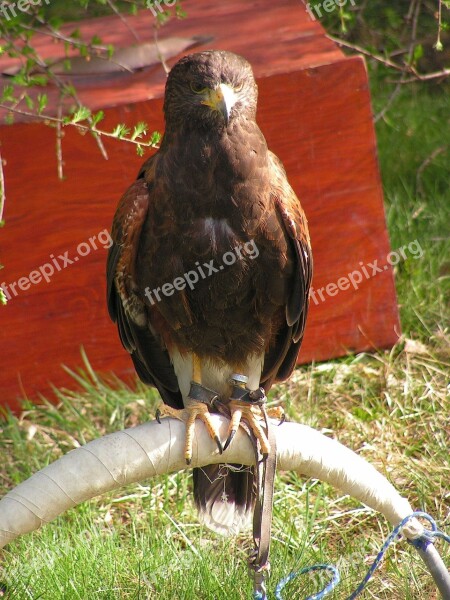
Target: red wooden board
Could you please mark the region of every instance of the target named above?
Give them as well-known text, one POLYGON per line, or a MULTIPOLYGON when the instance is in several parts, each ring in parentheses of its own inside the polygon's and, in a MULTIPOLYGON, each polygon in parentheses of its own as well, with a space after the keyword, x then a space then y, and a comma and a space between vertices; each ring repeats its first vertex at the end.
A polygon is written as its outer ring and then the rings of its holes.
MULTIPOLYGON (((263 2, 233 1, 218 5, 202 0, 185 3, 189 18, 171 22, 160 35, 213 35, 214 41, 207 47, 224 48, 243 54, 253 63, 260 90, 258 121, 272 150, 284 161, 291 182, 305 208, 310 225, 315 265, 311 309, 300 361, 322 360, 352 352, 392 345, 398 339, 399 325, 392 271, 385 259, 390 250, 385 223, 366 71, 361 58, 345 58, 324 36, 318 22, 312 22, 297 1, 263 2), (356 290, 348 280, 348 274, 357 271, 353 279, 361 279, 356 290), (374 260, 383 268, 372 277, 374 260)), ((3 350, 0 371, 0 403, 17 409, 17 398, 49 394, 49 384, 74 386, 59 365, 80 366, 80 345, 84 347, 94 368, 126 376, 134 373, 130 359, 120 345, 115 327, 106 314, 104 273, 109 229, 118 199, 135 176, 141 162, 131 145, 106 139, 109 160, 104 162, 93 139, 67 127, 63 144, 66 181, 56 180, 55 131, 40 124, 20 123, 0 128, 7 186, 6 227, 0 232, 0 257, 5 266, 0 275, 13 299, 0 312, 0 342, 3 350), (10 286, 47 264, 49 283, 37 274, 30 276, 38 283, 16 285, 16 297, 10 286)), ((80 97, 94 109, 107 108, 104 129, 123 121, 131 125, 141 120, 162 131, 162 95, 165 76, 160 68, 105 85, 80 89, 80 97)), ((118 20, 101 19, 82 26, 92 33, 101 31, 104 39, 123 45, 132 41, 126 28, 118 29, 118 20)), ((131 21, 143 36, 153 22, 151 12, 131 21)), ((54 56, 58 47, 42 40, 41 54, 54 56)))

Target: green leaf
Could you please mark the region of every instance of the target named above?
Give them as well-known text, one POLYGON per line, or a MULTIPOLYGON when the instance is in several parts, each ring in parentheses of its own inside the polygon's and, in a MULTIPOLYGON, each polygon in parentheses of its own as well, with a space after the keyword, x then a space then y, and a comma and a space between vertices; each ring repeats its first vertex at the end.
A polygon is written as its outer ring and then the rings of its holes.
POLYGON ((14 91, 14 86, 10 85, 8 85, 3 88, 1 99, 1 103, 8 102, 15 102, 15 98, 13 93, 14 91))
POLYGON ((49 18, 48 21, 51 27, 56 30, 60 30, 59 29, 63 23, 63 20, 60 18, 56 16, 53 16, 49 18))
POLYGON ((63 93, 66 95, 74 97, 76 96, 76 90, 73 84, 64 84, 63 89, 63 93))
POLYGON ((24 98, 28 108, 31 110, 35 109, 34 108, 34 102, 32 98, 27 94, 26 94, 24 98))
POLYGON ((27 84, 29 87, 34 86, 45 86, 48 84, 48 80, 49 78, 45 75, 33 75, 33 76, 29 78, 27 84))
POLYGON ((422 44, 417 44, 414 49, 413 56, 413 60, 415 63, 421 58, 422 58, 424 53, 423 46, 422 44))
POLYGON ((150 143, 155 146, 159 143, 161 139, 161 135, 159 132, 155 131, 154 131, 151 136, 150 143))
POLYGON ((92 115, 92 123, 95 127, 101 120, 103 120, 105 115, 104 111, 101 110, 97 113, 92 115))
POLYGON ((27 84, 27 79, 24 73, 20 72, 13 76, 12 80, 14 85, 22 86, 26 86, 27 84))
POLYGON ((91 112, 90 109, 84 106, 80 106, 74 113, 69 120, 70 123, 74 124, 78 123, 87 119, 91 116, 91 112))
POLYGON ((37 109, 37 113, 40 115, 46 107, 47 106, 48 98, 47 94, 39 94, 37 97, 38 106, 37 109))
POLYGON ((2 288, 0 286, 0 305, 6 306, 7 304, 7 299, 2 288))
POLYGON ((34 48, 33 48, 27 44, 22 47, 21 52, 23 56, 27 56, 31 55, 31 56, 35 55, 35 51, 34 48))
POLYGON ((82 57, 89 57, 90 55, 88 47, 85 45, 81 45, 79 48, 79 52, 82 57))
POLYGON ((132 134, 131 138, 134 142, 137 138, 139 138, 146 134, 148 129, 148 125, 144 122, 140 122, 138 123, 137 123, 132 134))
POLYGON ((113 136, 119 139, 123 138, 124 137, 130 133, 130 129, 125 126, 127 125, 123 124, 118 124, 114 129, 112 133, 113 136))

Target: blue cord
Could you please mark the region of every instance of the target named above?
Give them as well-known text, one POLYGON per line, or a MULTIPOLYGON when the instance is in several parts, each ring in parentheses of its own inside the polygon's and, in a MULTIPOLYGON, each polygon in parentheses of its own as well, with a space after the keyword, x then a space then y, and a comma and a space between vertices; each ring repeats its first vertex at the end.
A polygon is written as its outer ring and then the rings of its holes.
POLYGON ((309 567, 307 567, 297 572, 292 572, 277 585, 275 592, 276 600, 283 600, 281 594, 282 589, 292 580, 301 575, 313 571, 325 570, 330 571, 333 575, 332 581, 322 590, 316 594, 311 595, 305 600, 319 600, 333 590, 340 581, 340 575, 338 569, 331 565, 320 564, 309 567))
MULTIPOLYGON (((433 542, 436 538, 440 538, 450 543, 450 536, 439 530, 436 523, 432 517, 426 513, 417 511, 402 520, 393 530, 384 543, 381 549, 364 578, 353 593, 346 600, 354 600, 366 587, 374 572, 378 567, 388 548, 401 533, 401 529, 414 517, 419 517, 428 520, 431 525, 431 530, 425 530, 421 536, 415 540, 411 540, 410 543, 417 547, 422 548, 433 542)), ((340 576, 338 571, 334 566, 328 565, 317 565, 305 568, 297 572, 292 572, 277 585, 275 592, 276 600, 283 600, 281 592, 287 584, 299 576, 308 572, 318 570, 325 570, 330 571, 333 575, 332 581, 324 588, 319 592, 308 597, 306 600, 320 600, 330 593, 340 581, 340 576)), ((253 597, 257 600, 268 600, 260 595, 253 597)))

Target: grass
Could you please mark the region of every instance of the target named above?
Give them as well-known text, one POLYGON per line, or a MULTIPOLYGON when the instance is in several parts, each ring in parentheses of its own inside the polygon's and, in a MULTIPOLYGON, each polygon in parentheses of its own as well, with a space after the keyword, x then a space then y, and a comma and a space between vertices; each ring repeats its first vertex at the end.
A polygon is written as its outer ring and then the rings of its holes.
MULTIPOLYGON (((448 298, 450 289, 450 239, 448 235, 448 225, 450 210, 448 191, 450 152, 450 98, 448 86, 426 88, 420 85, 405 88, 401 96, 388 113, 385 120, 379 122, 377 129, 380 160, 384 186, 388 225, 392 247, 397 248, 417 239, 425 252, 422 260, 403 261, 398 267, 397 284, 404 333, 410 337, 418 337, 426 342, 437 338, 445 340, 444 330, 449 326, 448 298)), ((381 81, 377 87, 373 89, 375 113, 384 106, 390 91, 381 81)))
MULTIPOLYGON (((393 249, 417 239, 424 250, 423 258, 399 263, 396 278, 405 337, 392 351, 358 355, 298 369, 290 381, 275 390, 292 418, 326 432, 358 452, 385 474, 416 508, 432 513, 442 529, 449 529, 449 491, 450 469, 448 453, 450 403, 447 389, 449 366, 448 311, 444 300, 448 292, 448 147, 427 163, 427 159, 448 140, 449 97, 437 88, 406 87, 377 129, 388 223, 393 249)), ((199 525, 193 508, 190 479, 185 472, 155 479, 93 500, 67 512, 51 524, 10 544, 3 552, 0 580, 7 584, 6 598, 63 600, 161 599, 249 599, 252 591, 245 562, 250 545, 248 534, 235 539, 219 539, 199 525)), ((322 562, 339 563, 343 581, 329 598, 347 597, 364 575, 390 529, 384 518, 323 483, 291 474, 279 474, 276 485, 270 590, 292 570, 322 562)), ((80 392, 55 391, 60 405, 25 406, 20 418, 9 415, 0 426, 0 495, 58 457, 95 437, 153 418, 157 395, 138 383, 131 389, 113 378, 104 381, 88 369, 77 377, 80 392)), ((391 600, 430 600, 439 596, 416 552, 407 543, 396 543, 362 597, 391 600)), ((304 598, 322 587, 319 580, 306 576, 291 583, 285 591, 285 598, 304 598)), ((373 77, 374 112, 384 107, 390 92, 373 77)), ((441 542, 437 545, 445 560, 450 562, 450 551, 441 542)))

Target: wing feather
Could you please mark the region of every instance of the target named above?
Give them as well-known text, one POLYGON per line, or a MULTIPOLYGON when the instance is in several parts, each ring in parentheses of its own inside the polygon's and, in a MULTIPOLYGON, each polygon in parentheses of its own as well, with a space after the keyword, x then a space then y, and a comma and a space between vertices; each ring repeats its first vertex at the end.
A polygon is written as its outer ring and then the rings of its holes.
POLYGON ((285 170, 280 160, 273 153, 269 152, 272 188, 276 210, 282 221, 285 236, 289 241, 294 262, 293 273, 290 283, 285 312, 285 323, 278 334, 275 346, 269 352, 266 356, 262 381, 270 386, 274 381, 282 381, 288 378, 294 369, 304 333, 309 303, 309 292, 313 270, 313 264, 307 222, 299 201, 288 181, 285 170))
POLYGON ((152 329, 147 308, 138 293, 135 280, 137 252, 143 225, 147 216, 150 201, 151 175, 154 171, 155 158, 147 161, 146 179, 138 178, 127 191, 121 199, 114 218, 112 232, 113 243, 109 250, 107 262, 107 294, 108 310, 111 318, 117 325, 122 345, 130 354, 137 372, 142 381, 157 388, 164 402, 178 408, 182 408, 182 398, 173 366, 161 339, 152 329))

